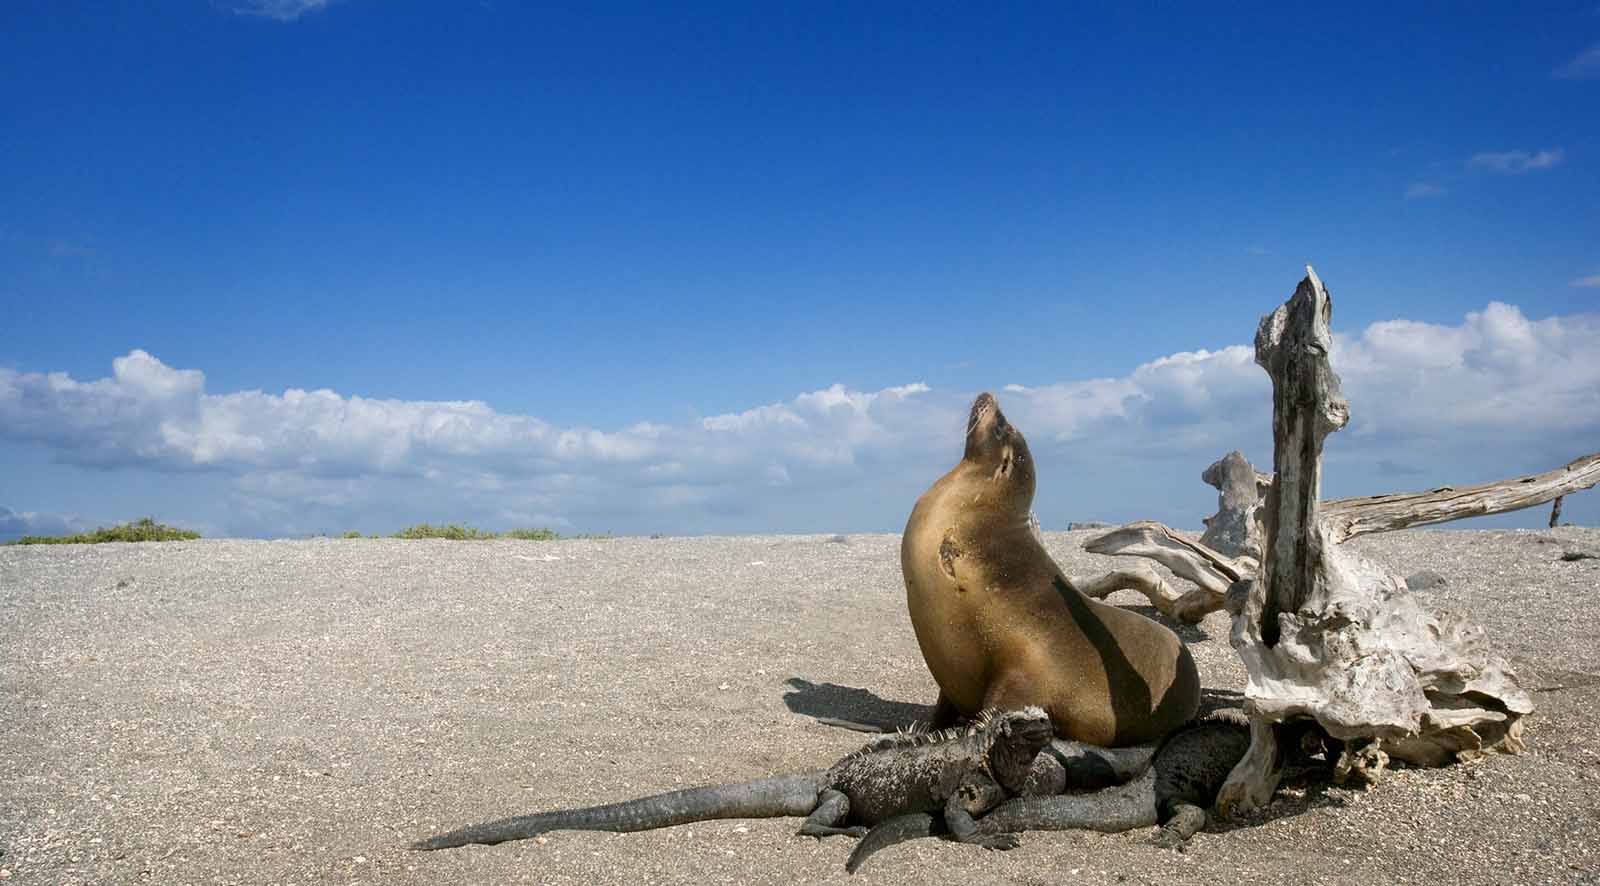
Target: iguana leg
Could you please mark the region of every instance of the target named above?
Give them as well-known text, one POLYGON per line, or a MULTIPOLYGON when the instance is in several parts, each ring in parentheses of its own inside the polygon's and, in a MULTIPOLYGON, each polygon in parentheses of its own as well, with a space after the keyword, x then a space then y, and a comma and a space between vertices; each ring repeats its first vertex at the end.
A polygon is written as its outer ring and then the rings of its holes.
POLYGON ((827 836, 842 835, 860 838, 866 835, 870 829, 864 826, 839 827, 848 817, 850 805, 849 798, 841 792, 830 788, 822 791, 817 805, 801 825, 798 834, 820 838, 827 836))
POLYGON ((952 838, 963 843, 969 843, 996 850, 1009 850, 1020 845, 1017 836, 1012 833, 979 834, 973 813, 987 811, 1005 799, 1006 794, 1002 786, 985 779, 966 782, 953 792, 946 804, 944 812, 945 823, 952 838))
POLYGON ((1182 847, 1192 835, 1204 827, 1206 823, 1206 813, 1201 807, 1186 803, 1179 803, 1173 807, 1171 816, 1152 839, 1152 843, 1160 848, 1177 849, 1182 847))

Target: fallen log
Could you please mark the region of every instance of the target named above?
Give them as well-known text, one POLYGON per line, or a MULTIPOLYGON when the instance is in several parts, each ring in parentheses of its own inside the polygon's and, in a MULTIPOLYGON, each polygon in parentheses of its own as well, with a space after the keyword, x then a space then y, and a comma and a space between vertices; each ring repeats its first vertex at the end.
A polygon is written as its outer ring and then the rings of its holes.
MULTIPOLYGON (((1126 587, 1144 592, 1161 613, 1188 623, 1196 623, 1210 612, 1224 608, 1224 597, 1233 582, 1256 575, 1258 560, 1247 554, 1231 556, 1209 545, 1206 539, 1239 540, 1248 551, 1258 545, 1246 531, 1214 535, 1211 530, 1225 516, 1229 526, 1240 526, 1245 519, 1254 522, 1276 480, 1274 475, 1257 472, 1239 455, 1238 464, 1227 467, 1233 478, 1222 480, 1223 466, 1238 453, 1231 453, 1208 468, 1203 478, 1214 486, 1213 478, 1232 485, 1234 494, 1223 494, 1217 515, 1207 520, 1208 529, 1199 542, 1188 540, 1169 527, 1153 521, 1138 521, 1086 541, 1083 549, 1092 553, 1150 557, 1199 587, 1184 594, 1165 586, 1134 583, 1112 587, 1094 579, 1090 586, 1110 588, 1105 593, 1126 587), (1244 495, 1241 480, 1246 469, 1257 478, 1258 501, 1252 505, 1244 495)), ((1470 486, 1438 488, 1430 491, 1323 500, 1319 506, 1319 518, 1329 542, 1337 544, 1361 535, 1507 512, 1534 506, 1600 484, 1600 453, 1593 453, 1552 471, 1470 486)))
POLYGON ((1361 535, 1513 511, 1536 506, 1600 484, 1600 453, 1594 453, 1547 472, 1465 487, 1447 486, 1428 491, 1336 499, 1322 503, 1322 520, 1334 542, 1339 543, 1361 535))

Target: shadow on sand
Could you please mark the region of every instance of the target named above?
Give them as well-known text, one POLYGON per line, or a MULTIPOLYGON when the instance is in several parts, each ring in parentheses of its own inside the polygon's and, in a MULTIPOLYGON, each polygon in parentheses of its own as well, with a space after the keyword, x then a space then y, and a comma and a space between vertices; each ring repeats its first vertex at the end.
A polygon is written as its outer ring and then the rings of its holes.
POLYGON ((785 684, 792 688, 784 693, 784 703, 792 712, 813 718, 827 725, 888 732, 910 727, 915 723, 927 724, 934 708, 930 705, 884 699, 869 690, 828 683, 817 684, 800 677, 791 677, 785 684))

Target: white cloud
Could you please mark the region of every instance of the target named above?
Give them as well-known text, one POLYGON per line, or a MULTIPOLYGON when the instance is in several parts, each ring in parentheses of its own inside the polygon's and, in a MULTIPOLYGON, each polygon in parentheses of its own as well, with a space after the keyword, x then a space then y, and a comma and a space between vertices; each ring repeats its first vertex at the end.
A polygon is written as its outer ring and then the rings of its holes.
POLYGON ((575 508, 618 507, 631 495, 672 506, 737 495, 744 486, 842 482, 884 453, 915 447, 912 434, 939 440, 927 423, 945 415, 915 402, 929 390, 920 383, 861 393, 838 385, 773 404, 680 426, 640 423, 615 432, 582 427, 557 427, 533 416, 502 414, 484 403, 378 400, 323 391, 207 393, 202 371, 175 369, 140 349, 113 360, 111 377, 81 382, 61 373, 24 373, 0 368, 0 436, 47 446, 58 460, 89 467, 211 472, 234 478, 235 491, 253 501, 299 502, 334 510, 359 508, 391 494, 404 483, 442 492, 446 497, 550 514, 575 508))
POLYGON ((19 512, 0 504, 0 542, 10 541, 26 535, 43 536, 55 536, 76 534, 90 531, 96 527, 77 515, 53 514, 33 512, 19 512))
POLYGON ((321 10, 329 4, 330 0, 244 0, 234 3, 230 8, 237 14, 266 18, 282 22, 293 21, 307 14, 321 10))
POLYGON ((1466 163, 1469 168, 1481 169, 1500 174, 1522 174, 1531 171, 1549 169, 1558 165, 1564 160, 1564 152, 1561 147, 1532 153, 1522 150, 1515 150, 1503 152, 1484 152, 1473 155, 1466 163))
POLYGON ((1234 448, 1242 427, 1258 429, 1270 420, 1270 389, 1267 378, 1253 363, 1253 349, 1237 344, 1217 351, 1182 352, 1143 364, 1127 376, 1033 387, 1010 385, 1005 390, 1014 396, 1005 406, 1017 425, 1025 430, 1036 449, 1045 441, 1080 451, 1102 448, 1108 452, 1151 455, 1217 447, 1234 448))
POLYGON ((1554 76, 1561 79, 1591 79, 1600 77, 1600 42, 1588 47, 1571 60, 1554 71, 1554 76))
MULTIPOLYGON (((501 413, 482 402, 376 400, 324 391, 207 393, 202 371, 171 368, 146 352, 115 358, 110 377, 92 380, 0 369, 0 436, 47 447, 59 461, 99 468, 207 473, 226 485, 226 523, 281 532, 395 528, 407 519, 518 520, 595 530, 768 531, 794 527, 801 503, 842 525, 881 528, 907 510, 916 493, 959 457, 966 410, 974 391, 936 391, 921 383, 865 392, 837 384, 780 402, 674 425, 640 423, 614 431, 553 425, 535 417, 501 413)), ((1529 320, 1514 306, 1493 302, 1454 325, 1393 320, 1335 337, 1333 360, 1352 406, 1352 426, 1329 444, 1350 458, 1365 459, 1374 477, 1403 475, 1424 451, 1432 470, 1447 451, 1485 458, 1568 450, 1574 441, 1600 439, 1600 313, 1529 320)), ((1044 464, 1040 500, 1108 516, 1116 506, 1167 519, 1154 501, 1139 507, 1124 484, 1188 477, 1231 448, 1262 456, 1270 451, 1270 385, 1246 344, 1158 357, 1122 376, 1002 389, 1002 403, 1044 464), (1085 477, 1083 473, 1132 457, 1141 478, 1085 477)), ((1516 471, 1506 465, 1477 479, 1516 471)))
POLYGON ((1400 320, 1372 324, 1358 338, 1336 337, 1333 359, 1352 405, 1351 433, 1406 438, 1414 441, 1452 439, 1465 442, 1490 437, 1556 435, 1575 440, 1600 429, 1600 314, 1581 314, 1530 321, 1514 306, 1492 301, 1483 311, 1469 313, 1461 325, 1448 326, 1400 320))
POLYGON ((1570 281, 1569 286, 1576 288, 1600 288, 1600 273, 1587 276, 1570 281))
POLYGON ((1423 199, 1441 197, 1448 193, 1446 189, 1441 186, 1425 182, 1416 182, 1408 186, 1405 192, 1406 199, 1423 199))

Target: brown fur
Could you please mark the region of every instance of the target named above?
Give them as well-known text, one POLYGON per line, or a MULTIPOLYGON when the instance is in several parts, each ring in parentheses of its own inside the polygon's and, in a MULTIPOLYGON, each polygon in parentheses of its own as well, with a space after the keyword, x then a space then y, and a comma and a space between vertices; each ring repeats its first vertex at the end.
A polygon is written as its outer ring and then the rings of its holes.
POLYGON ((1005 710, 1038 704, 1050 714, 1058 736, 1104 746, 1122 746, 1156 740, 1194 717, 1199 701, 1199 679, 1190 653, 1173 631, 1139 614, 1090 599, 1076 590, 1043 548, 1028 524, 1036 480, 1033 461, 1022 434, 1007 422, 994 398, 985 392, 973 404, 964 458, 919 499, 902 538, 902 564, 911 618, 925 659, 941 691, 934 726, 993 707, 1005 710))

